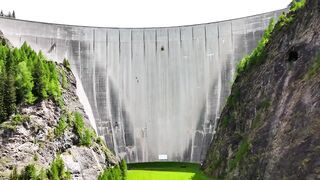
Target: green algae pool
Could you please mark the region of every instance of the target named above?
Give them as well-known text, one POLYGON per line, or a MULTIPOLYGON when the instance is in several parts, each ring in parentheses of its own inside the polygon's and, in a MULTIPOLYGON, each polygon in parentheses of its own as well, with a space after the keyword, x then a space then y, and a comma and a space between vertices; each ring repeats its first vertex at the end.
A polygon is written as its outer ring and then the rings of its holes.
POLYGON ((204 175, 202 171, 200 170, 200 166, 199 164, 191 163, 169 162, 152 162, 150 163, 132 163, 128 164, 128 180, 209 180, 210 178, 204 175))

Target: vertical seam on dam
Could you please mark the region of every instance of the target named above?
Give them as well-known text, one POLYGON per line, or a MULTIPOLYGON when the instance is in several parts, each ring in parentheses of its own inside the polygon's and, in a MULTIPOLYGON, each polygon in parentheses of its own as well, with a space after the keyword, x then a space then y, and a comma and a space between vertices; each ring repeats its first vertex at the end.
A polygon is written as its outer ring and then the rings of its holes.
MULTIPOLYGON (((93 73, 92 77, 92 81, 95 82, 96 82, 96 69, 95 71, 96 67, 96 57, 94 53, 92 53, 93 58, 93 62, 92 62, 93 64, 92 69, 93 69, 92 73, 93 73)), ((96 88, 95 84, 93 84, 93 91, 94 103, 96 108, 98 107, 97 104, 96 88)), ((93 52, 95 52, 95 29, 93 29, 93 33, 92 31, 93 37, 92 44, 93 52)), ((100 119, 100 115, 99 118, 97 119, 100 119)))
POLYGON ((234 51, 233 36, 233 21, 231 21, 230 26, 231 26, 230 30, 231 38, 231 48, 232 52, 231 57, 230 57, 232 61, 230 61, 232 70, 231 73, 231 81, 233 81, 234 73, 235 75, 235 69, 234 71, 235 67, 235 63, 233 62, 234 60, 234 51))
POLYGON ((81 50, 81 41, 78 41, 78 61, 80 66, 79 71, 79 79, 82 80, 82 73, 81 68, 82 70, 81 57, 81 52, 80 54, 81 50))

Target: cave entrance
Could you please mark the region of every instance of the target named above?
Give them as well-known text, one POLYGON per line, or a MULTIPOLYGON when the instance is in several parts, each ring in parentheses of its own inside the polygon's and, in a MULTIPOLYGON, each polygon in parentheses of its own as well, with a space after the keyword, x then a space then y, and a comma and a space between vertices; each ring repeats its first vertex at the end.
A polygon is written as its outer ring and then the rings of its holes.
POLYGON ((293 50, 289 52, 288 62, 289 60, 289 62, 293 62, 297 60, 298 58, 298 52, 294 50, 293 50))

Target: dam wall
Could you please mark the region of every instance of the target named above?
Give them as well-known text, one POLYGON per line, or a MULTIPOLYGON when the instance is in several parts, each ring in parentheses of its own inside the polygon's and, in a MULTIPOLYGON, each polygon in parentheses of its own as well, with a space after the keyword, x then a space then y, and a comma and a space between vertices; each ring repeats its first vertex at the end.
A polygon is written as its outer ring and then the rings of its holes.
POLYGON ((160 155, 167 155, 169 161, 201 162, 204 158, 215 131, 216 124, 231 87, 237 64, 242 57, 250 52, 256 46, 269 22, 270 18, 277 17, 283 10, 263 14, 231 20, 197 25, 154 28, 113 28, 76 26, 44 23, 2 18, 0 18, 0 29, 14 46, 20 46, 25 41, 36 50, 40 50, 50 58, 61 62, 65 58, 69 59, 73 70, 81 83, 90 105, 96 123, 98 134, 104 137, 109 148, 113 150, 118 156, 125 158, 130 162, 140 162, 157 161, 160 155))

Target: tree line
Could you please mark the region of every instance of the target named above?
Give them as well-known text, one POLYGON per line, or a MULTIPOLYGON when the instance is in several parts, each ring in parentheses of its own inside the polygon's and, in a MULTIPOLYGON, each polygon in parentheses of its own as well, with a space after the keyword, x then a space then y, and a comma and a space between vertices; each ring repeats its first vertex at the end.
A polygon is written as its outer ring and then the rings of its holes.
POLYGON ((3 17, 14 18, 15 20, 16 16, 14 9, 12 12, 10 11, 9 10, 8 14, 4 14, 2 9, 0 12, 0 17, 3 17))

